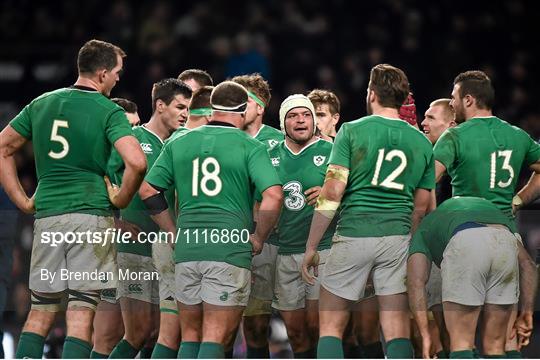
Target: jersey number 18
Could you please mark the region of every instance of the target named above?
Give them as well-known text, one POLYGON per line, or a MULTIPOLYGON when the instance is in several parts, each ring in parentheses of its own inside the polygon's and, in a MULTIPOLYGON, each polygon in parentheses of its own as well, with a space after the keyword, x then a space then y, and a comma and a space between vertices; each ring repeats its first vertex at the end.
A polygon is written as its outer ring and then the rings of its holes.
POLYGON ((219 177, 220 169, 220 164, 214 157, 208 157, 202 161, 200 165, 200 158, 193 159, 192 178, 192 196, 199 196, 199 187, 205 195, 213 197, 219 194, 222 188, 222 182, 219 177), (208 186, 209 181, 214 185, 211 190, 208 186), (199 172, 202 172, 202 178, 200 178, 199 172), (210 165, 212 168, 211 172, 209 169, 210 165))

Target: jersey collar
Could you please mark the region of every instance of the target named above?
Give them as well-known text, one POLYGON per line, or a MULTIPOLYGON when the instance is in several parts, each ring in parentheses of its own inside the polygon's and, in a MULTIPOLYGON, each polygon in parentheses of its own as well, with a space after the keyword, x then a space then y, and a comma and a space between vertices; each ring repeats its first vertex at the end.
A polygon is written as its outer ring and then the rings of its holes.
POLYGON ((97 89, 85 86, 79 85, 73 85, 69 88, 73 89, 85 91, 94 92, 98 92, 97 89))
POLYGON ((265 124, 262 124, 258 131, 257 132, 253 137, 253 138, 257 138, 257 137, 265 126, 265 124))
POLYGON ((235 126, 229 123, 220 121, 212 120, 205 126, 212 126, 229 127, 236 128, 235 126))
POLYGON ((319 138, 315 138, 317 139, 303 148, 297 153, 296 153, 291 149, 287 146, 286 140, 283 141, 283 143, 286 149, 293 155, 297 156, 313 145, 317 143, 322 139, 319 138))
POLYGON ((164 142, 158 135, 149 129, 145 126, 147 124, 143 124, 142 126, 141 124, 141 128, 145 130, 149 133, 151 134, 159 140, 162 145, 164 142))

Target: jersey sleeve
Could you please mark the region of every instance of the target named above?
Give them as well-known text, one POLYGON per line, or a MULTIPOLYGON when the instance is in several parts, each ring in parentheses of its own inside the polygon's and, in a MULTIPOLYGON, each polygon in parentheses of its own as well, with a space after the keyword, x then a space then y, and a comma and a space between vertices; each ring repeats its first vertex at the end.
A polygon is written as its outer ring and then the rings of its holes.
POLYGON ((433 154, 430 149, 428 156, 428 163, 424 171, 423 177, 421 179, 417 186, 417 188, 427 189, 429 190, 434 189, 436 185, 435 178, 435 173, 434 158, 433 154))
POLYGON ((107 137, 110 143, 113 144, 122 137, 127 136, 133 135, 132 129, 126 116, 124 111, 119 108, 111 113, 107 119, 105 128, 107 137))
POLYGON ((30 108, 29 110, 30 105, 28 105, 10 122, 10 126, 18 133, 25 138, 30 140, 32 137, 32 130, 30 116, 30 108))
POLYGON ((282 185, 277 173, 272 165, 267 151, 265 146, 262 144, 255 147, 248 156, 248 169, 250 177, 255 185, 256 191, 261 194, 268 188, 274 185, 282 185))
POLYGON ((347 124, 343 124, 336 136, 335 140, 330 156, 329 164, 339 165, 348 169, 352 168, 351 167, 350 162, 350 142, 347 129, 348 129, 347 124))
POLYGON ((443 134, 436 143, 433 150, 435 160, 438 161, 444 165, 446 169, 451 168, 457 157, 457 146, 455 137, 454 133, 452 129, 449 129, 443 133, 443 134))
POLYGON ((172 163, 172 153, 170 143, 164 146, 160 154, 147 174, 145 180, 150 184, 161 189, 167 189, 171 188, 174 183, 172 163))
POLYGON ((528 147, 528 149, 526 153, 525 160, 525 161, 527 165, 531 165, 535 163, 536 162, 540 161, 540 144, 532 139, 527 133, 528 147))
POLYGON ((431 253, 426 245, 425 235, 426 231, 420 227, 413 236, 409 248, 409 257, 416 253, 422 253, 427 257, 430 262, 432 261, 432 257, 431 253))

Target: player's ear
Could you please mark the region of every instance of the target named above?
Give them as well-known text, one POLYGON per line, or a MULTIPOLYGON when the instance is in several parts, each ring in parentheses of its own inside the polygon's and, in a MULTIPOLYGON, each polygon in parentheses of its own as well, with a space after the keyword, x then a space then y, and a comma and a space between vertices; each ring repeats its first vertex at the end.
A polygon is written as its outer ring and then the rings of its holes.
POLYGON ((464 100, 464 105, 467 107, 471 107, 475 102, 475 98, 470 95, 465 95, 464 100))
POLYGON ((259 116, 264 114, 264 107, 260 106, 262 105, 257 104, 256 108, 257 110, 257 115, 259 115, 259 116))
POLYGON ((376 95, 374 91, 372 90, 368 90, 368 99, 370 103, 371 103, 375 102, 376 98, 376 95))
POLYGON ((104 82, 105 80, 105 78, 107 74, 107 70, 105 69, 100 69, 102 70, 98 70, 98 78, 100 83, 104 82))
POLYGON ((156 111, 160 112, 159 113, 163 112, 164 105, 165 105, 163 101, 161 99, 157 99, 156 102, 156 111))
POLYGON ((332 125, 335 126, 336 126, 339 121, 340 117, 340 115, 341 114, 337 113, 333 115, 332 116, 332 125))

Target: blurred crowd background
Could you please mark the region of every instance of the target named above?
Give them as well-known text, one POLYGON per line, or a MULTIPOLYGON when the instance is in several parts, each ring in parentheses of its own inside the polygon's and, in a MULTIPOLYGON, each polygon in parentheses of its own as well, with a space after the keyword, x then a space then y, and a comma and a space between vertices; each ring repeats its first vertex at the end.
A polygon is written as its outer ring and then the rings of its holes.
MULTIPOLYGON (((536 13, 530 9, 531 4, 523 0, 489 2, 381 0, 374 2, 291 0, 228 1, 118 0, 55 1, 3 0, 0 5, 0 129, 4 127, 24 106, 41 93, 73 84, 76 78, 76 54, 82 44, 93 37, 112 42, 126 50, 124 74, 111 95, 136 101, 143 123, 151 116, 150 91, 154 82, 167 77, 177 77, 180 72, 191 67, 208 70, 216 83, 234 75, 259 72, 268 80, 272 89, 272 98, 264 120, 277 128, 280 102, 291 93, 305 93, 314 88, 330 89, 341 99, 341 121, 350 121, 365 115, 365 97, 369 71, 374 64, 385 62, 400 67, 407 73, 416 100, 419 122, 432 100, 450 95, 453 79, 460 72, 473 69, 485 70, 493 81, 496 93, 495 115, 523 128, 536 139, 540 138, 539 77, 537 42, 533 35, 538 32, 536 13)), ((1 261, 11 261, 9 242, 13 243, 12 271, 2 271, 0 281, 9 282, 4 330, 16 339, 30 305, 27 285, 32 237, 32 217, 17 213, 0 188, 1 261)), ((29 194, 35 190, 36 182, 32 151, 30 145, 17 158, 22 183, 29 194)), ((527 232, 539 217, 530 215, 531 220, 521 220, 527 232)), ((522 171, 521 184, 528 178, 522 171)), ((49 345, 54 350, 54 335, 49 345)))

